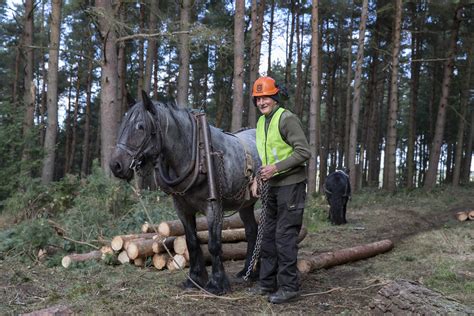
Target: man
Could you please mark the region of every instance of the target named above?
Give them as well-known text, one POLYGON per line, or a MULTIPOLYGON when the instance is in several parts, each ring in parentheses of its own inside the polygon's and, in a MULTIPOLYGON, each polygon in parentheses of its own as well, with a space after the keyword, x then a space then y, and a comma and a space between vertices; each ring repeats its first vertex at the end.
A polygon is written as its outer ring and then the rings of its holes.
POLYGON ((265 225, 261 247, 259 284, 252 292, 262 295, 268 295, 268 301, 277 304, 286 302, 299 296, 299 281, 297 273, 297 239, 302 223, 306 191, 306 176, 305 163, 310 157, 310 149, 300 121, 294 114, 279 105, 282 95, 285 96, 272 78, 268 77, 261 77, 255 81, 253 88, 254 103, 262 114, 257 123, 256 140, 258 152, 262 162, 260 176, 263 181, 267 181, 269 186, 265 225))

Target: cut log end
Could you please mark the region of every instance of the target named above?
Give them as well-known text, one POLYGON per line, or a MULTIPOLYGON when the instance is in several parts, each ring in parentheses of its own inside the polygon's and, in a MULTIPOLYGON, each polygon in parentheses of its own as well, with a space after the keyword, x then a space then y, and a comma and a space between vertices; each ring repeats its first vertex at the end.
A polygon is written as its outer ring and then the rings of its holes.
POLYGON ((124 242, 122 237, 120 236, 116 236, 112 239, 111 244, 111 246, 114 251, 118 251, 122 249, 124 242))
POLYGON ((457 212, 456 215, 457 220, 462 222, 463 221, 467 221, 465 220, 469 219, 469 213, 464 211, 462 212, 457 212))
POLYGON ((472 211, 469 211, 468 216, 469 220, 474 220, 474 210, 470 210, 472 211))

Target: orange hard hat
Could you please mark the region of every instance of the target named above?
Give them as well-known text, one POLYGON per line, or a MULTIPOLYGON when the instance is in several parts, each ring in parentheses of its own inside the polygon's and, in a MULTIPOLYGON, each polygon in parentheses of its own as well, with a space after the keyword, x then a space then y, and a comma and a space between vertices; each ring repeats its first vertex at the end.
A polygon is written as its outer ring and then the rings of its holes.
POLYGON ((279 92, 279 88, 276 84, 274 79, 270 77, 259 77, 255 82, 253 86, 252 96, 255 97, 267 96, 271 96, 275 95, 279 92))

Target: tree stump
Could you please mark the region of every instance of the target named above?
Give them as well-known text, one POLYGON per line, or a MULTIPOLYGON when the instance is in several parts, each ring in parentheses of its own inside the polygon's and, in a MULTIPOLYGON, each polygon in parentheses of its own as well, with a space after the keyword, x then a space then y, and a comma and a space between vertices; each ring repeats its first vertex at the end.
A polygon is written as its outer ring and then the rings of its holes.
POLYGON ((467 315, 472 314, 474 310, 450 298, 443 296, 442 294, 429 289, 416 282, 404 280, 395 280, 386 285, 379 290, 377 295, 369 305, 372 311, 376 315, 382 314, 399 315, 409 315, 413 314, 422 315, 467 315))

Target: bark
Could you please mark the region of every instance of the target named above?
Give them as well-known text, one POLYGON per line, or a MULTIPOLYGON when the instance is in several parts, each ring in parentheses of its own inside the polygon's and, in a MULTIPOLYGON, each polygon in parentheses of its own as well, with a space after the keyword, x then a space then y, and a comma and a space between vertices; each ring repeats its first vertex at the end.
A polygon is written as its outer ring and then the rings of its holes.
MULTIPOLYGON (((152 77, 153 65, 155 58, 156 53, 157 55, 157 41, 156 37, 150 37, 148 40, 148 44, 147 48, 145 69, 144 82, 144 91, 149 95, 151 91, 151 81, 152 77)), ((147 2, 149 2, 150 8, 149 25, 148 32, 151 33, 156 33, 158 28, 159 3, 159 0, 151 0, 147 2)))
MULTIPOLYGON (((173 236, 179 236, 184 235, 184 227, 180 220, 176 220, 172 221, 161 222, 158 226, 157 231, 160 235, 164 237, 173 236)), ((222 226, 222 230, 238 228, 244 227, 241 219, 238 213, 236 213, 231 216, 223 218, 222 226)), ((196 231, 202 231, 208 229, 207 218, 202 216, 196 218, 196 231)), ((260 210, 256 210, 255 215, 257 220, 260 213, 260 210)), ((147 232, 151 229, 156 228, 156 226, 149 227, 148 225, 147 232)), ((142 231, 144 231, 143 228, 142 226, 142 231)))
MULTIPOLYGON (((348 153, 349 149, 350 130, 351 114, 351 99, 352 91, 351 87, 352 75, 352 33, 354 20, 352 14, 351 17, 350 28, 348 32, 348 48, 347 61, 346 88, 345 111, 345 120, 344 129, 345 127, 344 136, 344 166, 349 167, 348 153)), ((352 7, 352 0, 349 0, 348 7, 352 7)))
POLYGON ((471 127, 466 142, 466 147, 465 152, 467 153, 464 161, 463 176, 462 174, 463 183, 467 184, 470 182, 471 168, 472 154, 468 154, 473 152, 472 148, 474 140, 474 106, 471 105, 471 114, 470 125, 471 127))
POLYGON ((352 111, 350 127, 349 148, 348 155, 349 169, 353 171, 349 174, 351 183, 356 183, 356 157, 357 135, 359 120, 360 99, 361 95, 362 75, 362 66, 364 55, 364 44, 366 24, 368 13, 368 0, 363 0, 362 6, 361 19, 359 29, 358 51, 357 55, 354 88, 354 94, 352 104, 352 111))
POLYGON ((296 266, 301 273, 308 273, 317 269, 328 268, 330 267, 368 258, 388 251, 393 248, 393 243, 389 240, 383 240, 377 242, 334 251, 332 252, 327 252, 314 255, 305 259, 299 259, 296 266))
MULTIPOLYGON (((23 139, 28 139, 32 131, 34 122, 35 98, 34 69, 33 33, 34 31, 34 0, 25 0, 25 13, 23 33, 23 42, 22 49, 26 64, 24 70, 24 99, 23 97, 24 116, 22 129, 23 139)), ((22 162, 27 163, 30 158, 30 146, 26 145, 23 149, 22 158, 22 162)), ((29 176, 30 172, 29 167, 22 165, 22 173, 29 176)))
POLYGON ((370 314, 377 315, 389 314, 396 315, 469 315, 474 312, 472 307, 466 306, 448 297, 443 296, 442 294, 429 289, 414 281, 400 280, 394 280, 380 289, 369 305, 370 310, 370 314))
MULTIPOLYGON (((116 35, 113 26, 109 23, 109 19, 105 18, 99 18, 99 26, 101 35, 103 40, 102 63, 100 114, 101 144, 101 166, 107 176, 112 176, 109 166, 110 158, 115 145, 119 118, 117 114, 121 106, 117 102, 118 78, 117 66, 116 35)), ((96 0, 96 8, 107 15, 113 14, 112 4, 107 0, 96 0)))
POLYGON ((295 2, 298 0, 290 0, 291 3, 290 8, 291 18, 290 31, 288 35, 287 57, 285 67, 285 86, 288 87, 290 86, 291 78, 291 70, 293 55, 293 43, 295 31, 296 17, 296 8, 297 4, 295 2))
POLYGON ((425 179, 424 188, 428 190, 432 189, 435 185, 438 172, 438 167, 445 126, 448 99, 450 88, 450 84, 452 77, 454 65, 454 60, 456 52, 458 34, 460 26, 463 4, 461 3, 457 5, 454 13, 453 24, 449 47, 448 50, 448 56, 445 62, 443 78, 441 89, 441 95, 439 103, 438 111, 434 135, 432 142, 428 168, 425 179))
MULTIPOLYGON (((462 90, 461 97, 461 107, 460 112, 461 114, 459 118, 458 131, 456 141, 455 158, 453 176, 452 182, 453 186, 457 186, 460 182, 461 168, 463 153, 463 144, 465 128, 466 124, 468 109, 471 76, 472 62, 473 57, 472 54, 473 48, 472 39, 468 43, 466 73, 464 77, 464 86, 462 90)), ((466 152, 466 155, 471 155, 470 152, 466 152)))
POLYGON ((50 31, 50 43, 48 67, 48 74, 47 105, 48 121, 44 143, 44 149, 45 155, 43 162, 41 180, 43 184, 48 184, 53 181, 56 152, 56 144, 58 129, 58 67, 60 40, 61 16, 61 10, 62 0, 52 0, 52 9, 50 31))
POLYGON ((102 253, 100 250, 96 250, 88 253, 78 254, 71 254, 63 257, 62 262, 61 261, 63 268, 67 268, 73 263, 87 261, 97 259, 101 259, 102 255, 102 253))
POLYGON ((303 73, 302 69, 303 65, 303 40, 300 31, 304 29, 304 25, 303 20, 300 26, 300 21, 302 18, 300 10, 298 5, 296 12, 296 48, 297 52, 296 75, 296 85, 294 102, 295 114, 301 118, 302 120, 303 116, 303 107, 304 103, 303 98, 303 73))
POLYGON ((317 128, 318 118, 320 115, 320 81, 319 46, 319 0, 312 0, 312 10, 311 25, 312 29, 311 52, 311 84, 309 118, 309 143, 311 154, 308 166, 308 193, 311 194, 316 192, 316 177, 317 173, 316 166, 318 142, 319 136, 317 133, 317 128))
MULTIPOLYGON (((265 0, 252 0, 251 11, 251 23, 252 27, 251 29, 250 52, 250 76, 249 87, 253 87, 254 82, 258 78, 260 59, 261 44, 262 40, 263 30, 263 17, 265 4, 265 0)), ((248 122, 248 126, 252 128, 256 128, 256 118, 257 118, 255 105, 253 107, 253 100, 252 93, 249 93, 249 101, 248 122)))
POLYGON ((180 8, 180 28, 181 32, 179 36, 179 68, 177 92, 177 103, 179 107, 187 107, 188 105, 189 70, 190 53, 189 48, 189 35, 190 13, 190 7, 191 5, 190 0, 182 0, 180 8))
POLYGON ((145 233, 143 234, 132 234, 115 236, 112 240, 111 242, 111 246, 114 251, 118 251, 122 249, 123 248, 126 241, 140 238, 151 239, 158 234, 154 233, 145 233))
MULTIPOLYGON (((76 147, 77 131, 78 118, 79 104, 80 84, 81 80, 79 67, 77 71, 76 83, 76 87, 75 92, 76 92, 74 106, 74 112, 72 121, 71 140, 70 150, 69 154, 68 163, 66 167, 66 173, 71 173, 74 163, 75 149, 76 147)), ((80 64, 80 60, 79 59, 78 64, 80 64)))
POLYGON ((272 76, 271 66, 272 58, 271 60, 272 53, 271 55, 272 49, 273 36, 274 22, 275 2, 275 0, 271 0, 270 20, 269 24, 268 39, 268 51, 267 56, 268 54, 267 65, 267 76, 272 76))
POLYGON ((410 105, 409 114, 407 148, 407 188, 410 189, 415 186, 415 176, 416 164, 415 155, 416 133, 416 117, 418 98, 418 93, 420 73, 421 63, 412 61, 421 59, 421 42, 422 40, 418 33, 419 27, 419 22, 417 22, 417 3, 411 3, 412 25, 413 32, 412 33, 411 48, 412 52, 411 71, 411 86, 410 105))
POLYGON ((245 13, 245 0, 236 0, 235 3, 234 32, 234 80, 233 99, 232 116, 231 131, 236 131, 242 127, 242 118, 243 100, 244 92, 243 94, 244 66, 244 45, 245 47, 244 36, 245 27, 244 25, 245 21, 244 17, 245 13))
POLYGON ((88 73, 86 83, 86 99, 85 110, 84 117, 85 115, 84 130, 84 137, 82 147, 81 177, 81 178, 85 178, 89 173, 89 169, 90 163, 89 164, 90 156, 90 151, 91 146, 90 142, 91 136, 91 104, 93 77, 92 79, 93 69, 93 60, 90 58, 88 66, 88 73))
MULTIPOLYGON (((126 85, 127 67, 127 56, 126 43, 122 41, 116 44, 118 45, 117 64, 118 69, 117 70, 118 79, 117 92, 117 103, 119 110, 118 117, 121 118, 125 114, 128 109, 127 94, 128 93, 126 85)), ((122 0, 120 2, 119 14, 119 18, 121 23, 125 23, 126 17, 125 19, 126 10, 126 6, 122 0)), ((141 96, 141 91, 140 89, 138 96, 141 96)), ((137 80, 140 82, 141 78, 137 80)))
POLYGON ((126 248, 127 254, 130 259, 133 260, 139 257, 146 257, 151 256, 154 254, 153 249, 153 243, 156 241, 152 239, 143 239, 141 240, 131 241, 126 248))
MULTIPOLYGON (((138 44, 138 68, 137 73, 138 71, 137 86, 137 96, 140 101, 144 84, 144 39, 139 37, 138 44)), ((140 1, 139 4, 139 30, 142 35, 144 33, 145 23, 145 4, 140 1)))
MULTIPOLYGON (((221 258, 223 261, 232 260, 242 260, 246 258, 247 250, 247 242, 241 242, 237 243, 222 243, 222 249, 221 258)), ((204 260, 207 264, 211 263, 211 256, 209 252, 207 244, 201 244, 201 250, 203 254, 204 260)), ((189 253, 187 252, 183 255, 188 262, 189 260, 189 253)))
POLYGON ((390 192, 394 192, 396 189, 396 156, 397 134, 396 126, 398 115, 398 78, 399 64, 400 42, 402 11, 402 0, 395 0, 395 21, 393 39, 392 43, 393 43, 391 63, 391 85, 389 109, 389 118, 388 118, 385 156, 384 169, 384 189, 390 192))

